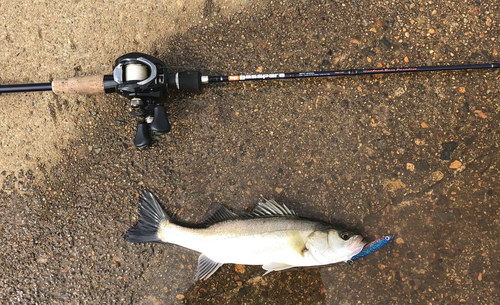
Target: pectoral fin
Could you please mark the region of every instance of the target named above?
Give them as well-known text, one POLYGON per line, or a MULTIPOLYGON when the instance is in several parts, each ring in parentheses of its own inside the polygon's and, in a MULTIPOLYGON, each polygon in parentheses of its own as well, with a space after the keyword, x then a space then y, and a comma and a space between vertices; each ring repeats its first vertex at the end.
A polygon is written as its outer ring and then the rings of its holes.
POLYGON ((200 280, 204 280, 208 279, 211 275, 217 271, 219 267, 223 265, 224 264, 215 262, 203 254, 199 255, 197 271, 195 279, 196 281, 200 280))
POLYGON ((295 267, 287 264, 279 263, 270 262, 272 263, 267 263, 262 266, 263 269, 267 271, 263 275, 263 276, 273 271, 279 271, 295 267))

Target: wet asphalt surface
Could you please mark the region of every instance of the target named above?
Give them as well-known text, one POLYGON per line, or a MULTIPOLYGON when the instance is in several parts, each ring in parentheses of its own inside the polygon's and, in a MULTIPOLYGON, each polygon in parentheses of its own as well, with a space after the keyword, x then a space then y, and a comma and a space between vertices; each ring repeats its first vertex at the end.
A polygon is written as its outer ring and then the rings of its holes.
MULTIPOLYGON (((3 241, 0 246, 0 299, 2 303, 141 304, 496 304, 500 303, 499 205, 500 153, 499 71, 466 71, 288 81, 271 81, 209 85, 197 93, 171 92, 168 105, 173 131, 166 136, 155 136, 152 148, 137 150, 133 145, 136 120, 128 115, 128 102, 117 96, 75 98, 56 96, 55 118, 70 112, 82 135, 60 149, 64 157, 58 165, 35 176, 32 171, 2 172, 5 181, 0 192, 0 230, 3 241), (251 208, 262 195, 285 203, 301 215, 341 224, 362 233, 369 240, 391 233, 395 240, 376 254, 353 263, 272 273, 263 277, 260 266, 224 266, 207 281, 193 282, 198 254, 173 245, 125 243, 122 235, 137 219, 137 198, 142 189, 149 189, 162 201, 166 209, 191 222, 199 221, 212 202, 219 202, 239 213, 251 208)), ((203 12, 205 22, 156 43, 148 53, 163 60, 173 70, 201 69, 204 75, 216 75, 422 65, 454 61, 473 62, 498 61, 499 5, 494 1, 477 3, 423 2, 395 3, 363 1, 325 1, 251 2, 227 19, 218 15, 218 2, 207 0, 203 12)))

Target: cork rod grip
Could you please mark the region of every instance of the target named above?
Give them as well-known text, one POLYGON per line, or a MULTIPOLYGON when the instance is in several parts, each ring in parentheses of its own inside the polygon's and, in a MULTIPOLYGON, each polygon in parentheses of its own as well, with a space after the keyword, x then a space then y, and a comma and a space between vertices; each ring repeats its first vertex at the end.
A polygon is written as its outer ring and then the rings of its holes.
POLYGON ((104 75, 94 75, 92 76, 76 77, 64 79, 57 79, 53 80, 52 85, 52 90, 56 95, 63 94, 98 94, 105 93, 104 84, 104 75))

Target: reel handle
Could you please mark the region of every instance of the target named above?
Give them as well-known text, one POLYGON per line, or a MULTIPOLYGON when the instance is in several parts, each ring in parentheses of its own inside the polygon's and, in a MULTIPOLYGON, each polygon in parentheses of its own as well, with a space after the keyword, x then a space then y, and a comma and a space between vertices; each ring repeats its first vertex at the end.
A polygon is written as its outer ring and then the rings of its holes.
POLYGON ((139 148, 143 148, 149 146, 151 143, 151 136, 150 136, 148 123, 143 121, 139 121, 137 125, 136 134, 134 141, 134 143, 135 147, 139 148))
POLYGON ((171 129, 171 126, 168 120, 165 106, 161 105, 155 105, 153 115, 153 120, 151 123, 151 130, 156 133, 160 134, 164 134, 168 133, 171 129))

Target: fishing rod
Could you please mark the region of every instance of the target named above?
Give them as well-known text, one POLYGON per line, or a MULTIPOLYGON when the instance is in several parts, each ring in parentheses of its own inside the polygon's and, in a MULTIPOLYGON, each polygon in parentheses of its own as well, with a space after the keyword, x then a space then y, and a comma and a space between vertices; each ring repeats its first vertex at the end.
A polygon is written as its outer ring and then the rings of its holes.
POLYGON ((254 74, 219 76, 204 76, 198 71, 187 71, 168 74, 165 64, 158 59, 144 53, 130 53, 120 57, 116 60, 112 75, 99 75, 57 79, 49 83, 5 85, 0 85, 0 93, 44 91, 52 91, 56 94, 88 94, 117 93, 128 98, 133 109, 130 114, 139 118, 134 144, 138 148, 148 147, 151 143, 151 136, 150 131, 159 134, 168 133, 171 129, 164 104, 167 100, 167 89, 190 90, 200 90, 203 84, 225 82, 234 82, 264 80, 290 79, 358 75, 422 72, 479 69, 489 69, 500 68, 500 63, 452 65, 448 66, 433 66, 344 70, 308 72, 284 73, 254 74))

